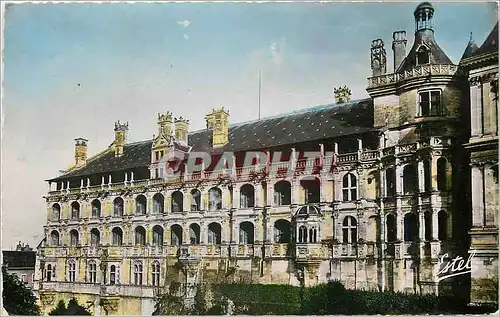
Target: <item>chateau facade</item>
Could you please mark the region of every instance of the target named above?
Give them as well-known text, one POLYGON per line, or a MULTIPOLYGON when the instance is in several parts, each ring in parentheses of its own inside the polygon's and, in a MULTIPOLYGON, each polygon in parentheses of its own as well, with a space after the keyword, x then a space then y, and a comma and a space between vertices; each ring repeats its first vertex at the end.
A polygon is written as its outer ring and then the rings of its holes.
MULTIPOLYGON (((415 41, 407 53, 406 31, 398 31, 393 34, 394 71, 388 74, 386 52, 382 39, 373 40, 371 47, 372 75, 368 80, 369 99, 350 101, 350 91, 345 86, 335 90, 336 103, 245 123, 231 124, 228 110, 216 109, 206 115, 207 129, 190 132, 188 119, 174 118, 170 112, 158 115, 157 135, 151 140, 127 144, 128 123, 115 122, 115 138, 110 147, 93 157, 87 158, 87 139, 76 139, 74 167, 48 182, 46 240, 39 252, 36 289, 44 312, 52 309, 60 299, 75 297, 97 315, 114 314, 152 314, 156 297, 173 283, 191 286, 220 277, 247 283, 281 283, 308 286, 339 279, 347 288, 401 291, 415 293, 452 294, 470 299, 471 274, 441 280, 438 271, 444 254, 448 254, 444 262, 459 256, 466 258, 474 249, 472 287, 481 288, 481 280, 498 277, 498 238, 497 213, 498 153, 497 96, 498 58, 490 49, 469 44, 460 65, 455 65, 436 43, 432 24, 434 9, 429 3, 422 3, 415 9, 415 41), (477 77, 486 78, 481 81, 482 99, 478 99, 477 77)), ((483 301, 484 297, 472 294, 472 300, 483 301)), ((496 27, 491 34, 498 38, 496 27)))

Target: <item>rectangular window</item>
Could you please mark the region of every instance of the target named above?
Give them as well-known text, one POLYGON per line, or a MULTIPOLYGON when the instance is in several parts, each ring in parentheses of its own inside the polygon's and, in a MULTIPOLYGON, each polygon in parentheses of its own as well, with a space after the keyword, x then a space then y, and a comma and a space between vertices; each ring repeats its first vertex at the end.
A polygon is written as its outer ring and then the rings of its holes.
POLYGON ((441 91, 427 91, 419 93, 419 100, 418 113, 417 111, 418 116, 434 116, 443 115, 442 103, 441 96, 441 91))

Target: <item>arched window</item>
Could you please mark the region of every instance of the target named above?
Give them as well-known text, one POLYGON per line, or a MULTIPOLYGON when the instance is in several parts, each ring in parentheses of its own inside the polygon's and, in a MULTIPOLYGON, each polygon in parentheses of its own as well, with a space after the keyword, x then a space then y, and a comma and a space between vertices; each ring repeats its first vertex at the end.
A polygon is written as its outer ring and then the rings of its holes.
POLYGON ((140 195, 136 197, 135 202, 135 213, 138 215, 142 215, 146 214, 147 206, 147 200, 145 196, 144 195, 140 195))
POLYGON ((53 230, 50 235, 50 245, 53 246, 59 246, 60 242, 59 233, 55 230, 53 230))
POLYGON ((55 276, 55 269, 54 272, 51 264, 49 264, 47 265, 46 274, 46 280, 47 282, 51 282, 52 281, 53 273, 55 276))
POLYGON ((416 168, 413 165, 409 164, 404 167, 403 172, 403 190, 405 194, 412 194, 416 192, 418 188, 418 180, 416 168))
POLYGON ((347 173, 343 178, 343 190, 342 188, 343 196, 343 201, 352 201, 357 200, 357 180, 355 175, 351 173, 347 173))
POLYGON ((160 284, 160 264, 158 261, 154 261, 152 264, 152 271, 151 269, 152 275, 152 285, 155 286, 159 286, 160 284))
POLYGON ((116 227, 112 229, 112 245, 115 246, 121 246, 123 243, 123 232, 121 228, 117 227, 116 227))
POLYGON ((190 244, 195 245, 200 244, 200 227, 198 224, 194 223, 190 225, 190 244))
POLYGON ((115 265, 111 265, 110 268, 110 277, 109 284, 111 285, 115 285, 117 282, 117 269, 115 265))
POLYGON ((77 246, 79 243, 79 234, 77 230, 74 229, 70 231, 70 245, 73 246, 77 246))
POLYGON ((92 218, 97 218, 101 217, 101 203, 98 199, 94 199, 91 204, 92 212, 92 218))
POLYGON ((346 216, 343 221, 343 225, 342 229, 343 235, 343 243, 356 243, 357 241, 357 223, 356 219, 352 216, 346 216))
POLYGON ((177 224, 175 224, 171 226, 171 245, 174 246, 180 246, 183 242, 183 230, 181 226, 177 224))
POLYGON ((99 246, 100 244, 100 233, 98 229, 97 228, 93 228, 90 232, 91 240, 90 242, 91 246, 99 246))
POLYGON ((246 184, 240 187, 240 208, 244 209, 249 208, 253 208, 255 204, 255 195, 254 188, 251 184, 246 184))
POLYGON ((134 264, 134 284, 137 285, 142 285, 143 275, 143 266, 141 261, 136 261, 134 264))
POLYGON ((201 194, 199 190, 198 189, 194 189, 192 190, 191 191, 191 198, 192 196, 191 203, 191 211, 200 211, 201 209, 201 194))
POLYGON ((172 212, 182 212, 183 210, 183 193, 179 191, 176 191, 172 193, 171 208, 172 212))
POLYGON ((135 228, 135 244, 138 245, 145 245, 146 243, 146 232, 144 228, 145 227, 139 226, 135 228))
POLYGON ((76 280, 76 264, 75 260, 71 259, 68 262, 68 276, 69 282, 75 282, 76 280))
POLYGON ((301 243, 307 243, 308 237, 308 231, 306 227, 306 226, 303 225, 299 227, 298 242, 301 243))
POLYGON ((446 211, 442 210, 438 212, 438 239, 441 241, 445 241, 447 240, 448 232, 447 227, 448 217, 446 211))
POLYGON ((305 200, 305 204, 315 203, 319 203, 320 201, 320 182, 318 178, 314 177, 314 179, 304 179, 300 181, 303 191, 304 189, 305 200))
POLYGON ((416 54, 417 52, 416 59, 416 65, 428 64, 430 61, 430 54, 428 49, 424 46, 421 46, 417 49, 416 54))
POLYGON ((52 216, 51 214, 52 221, 59 221, 60 219, 60 212, 61 208, 59 204, 55 203, 57 204, 53 204, 52 209, 52 216))
POLYGON ((153 245, 158 246, 159 246, 163 245, 164 237, 164 231, 162 227, 158 225, 155 225, 153 228, 153 245))
POLYGON ((209 190, 209 206, 208 206, 210 211, 213 211, 222 209, 222 192, 219 188, 215 187, 214 187, 209 190))
POLYGON ((317 229, 316 227, 313 227, 309 228, 309 243, 317 243, 317 229))
POLYGON ((254 242, 254 227, 253 223, 246 221, 241 223, 240 222, 239 235, 239 244, 253 244, 254 242))
POLYGON ((153 213, 159 214, 164 213, 164 197, 162 194, 158 193, 153 196, 153 213))
POLYGON ((441 191, 442 190, 447 190, 447 161, 446 159, 441 157, 437 161, 437 189, 441 191))
POLYGON ((392 243, 390 242, 394 242, 398 240, 397 235, 397 229, 396 218, 393 214, 389 214, 386 219, 387 231, 387 242, 392 243))
POLYGON ((92 283, 97 283, 97 266, 95 261, 92 260, 88 262, 88 266, 89 282, 92 283))
POLYGON ((208 227, 208 244, 211 245, 217 245, 221 244, 221 225, 217 223, 210 223, 208 227))
POLYGON ((78 220, 80 217, 80 204, 76 201, 71 204, 71 219, 74 220, 78 220))
POLYGON ((386 196, 389 197, 394 197, 396 193, 396 180, 395 173, 393 168, 388 168, 386 171, 386 196))
POLYGON ((124 213, 124 202, 122 198, 120 197, 116 197, 113 202, 114 208, 114 216, 117 217, 122 217, 124 213))
POLYGON ((407 213, 404 217, 404 240, 407 241, 414 241, 418 236, 418 227, 417 218, 416 214, 412 213, 407 213))
POLYGON ((433 239, 432 224, 432 214, 430 211, 426 211, 424 214, 424 220, 425 224, 424 231, 425 239, 426 241, 430 241, 433 239))
POLYGON ((275 232, 275 237, 274 239, 275 243, 290 243, 291 241, 291 234, 292 232, 291 227, 291 223, 286 220, 280 219, 275 222, 274 226, 275 232))
POLYGON ((290 205, 291 203, 291 186, 290 182, 283 180, 278 182, 274 185, 274 201, 275 205, 279 206, 290 205))

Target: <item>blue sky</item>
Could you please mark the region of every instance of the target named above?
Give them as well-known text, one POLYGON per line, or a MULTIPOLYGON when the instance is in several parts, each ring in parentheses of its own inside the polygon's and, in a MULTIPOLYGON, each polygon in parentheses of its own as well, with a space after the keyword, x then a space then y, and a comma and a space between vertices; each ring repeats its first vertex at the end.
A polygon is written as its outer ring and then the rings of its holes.
MULTIPOLYGON (((237 122, 256 119, 258 111, 257 105, 258 69, 263 71, 262 114, 266 116, 333 102, 332 87, 346 84, 352 89, 354 98, 366 98, 366 79, 371 74, 369 52, 372 39, 383 38, 388 56, 388 72, 392 71, 392 31, 407 30, 409 49, 412 45, 414 28, 413 11, 418 3, 395 3, 233 4, 229 3, 139 4, 21 4, 8 6, 5 16, 4 47, 3 230, 4 245, 10 246, 21 240, 34 244, 41 233, 45 218, 45 206, 42 198, 47 188, 43 180, 57 175, 58 170, 68 167, 73 161, 73 138, 82 137, 89 139, 89 154, 99 152, 112 142, 114 120, 130 121, 129 141, 148 139, 156 132, 156 113, 168 110, 191 120, 191 129, 204 128, 204 113, 223 104, 230 112, 230 122, 237 122), (30 218, 21 218, 19 211, 30 218)), ((454 62, 458 62, 472 33, 479 46, 486 37, 497 19, 496 4, 484 3, 435 3, 435 33, 438 43, 454 62)))

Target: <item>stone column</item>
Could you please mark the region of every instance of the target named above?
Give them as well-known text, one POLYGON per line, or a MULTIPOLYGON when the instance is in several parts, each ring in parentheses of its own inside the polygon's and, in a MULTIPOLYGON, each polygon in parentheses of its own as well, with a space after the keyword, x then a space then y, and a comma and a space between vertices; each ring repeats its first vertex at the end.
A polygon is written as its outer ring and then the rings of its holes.
POLYGON ((255 207, 262 207, 263 205, 262 189, 262 185, 260 182, 254 185, 255 192, 254 199, 255 201, 255 207))
POLYGON ((403 166, 399 164, 397 164, 395 168, 396 182, 396 194, 399 195, 397 194, 401 195, 403 191, 403 166))
POLYGON ((433 240, 438 239, 439 224, 438 219, 438 214, 439 210, 435 209, 432 212, 432 238, 433 240))
POLYGON ((266 184, 266 196, 267 200, 265 203, 266 206, 274 206, 274 182, 268 181, 266 184))
POLYGON ((189 193, 185 190, 182 191, 183 197, 183 206, 182 210, 183 212, 188 211, 190 210, 189 199, 189 193))
POLYGON ((404 241, 404 218, 401 212, 398 211, 396 214, 396 225, 397 239, 401 241, 404 241))
POLYGON ((421 160, 420 159, 417 163, 418 179, 418 188, 419 192, 424 192, 425 190, 425 179, 424 162, 421 160))
POLYGON ((240 197, 241 199, 240 194, 241 196, 240 189, 241 188, 239 185, 235 185, 233 188, 233 207, 237 209, 240 209, 240 197))

